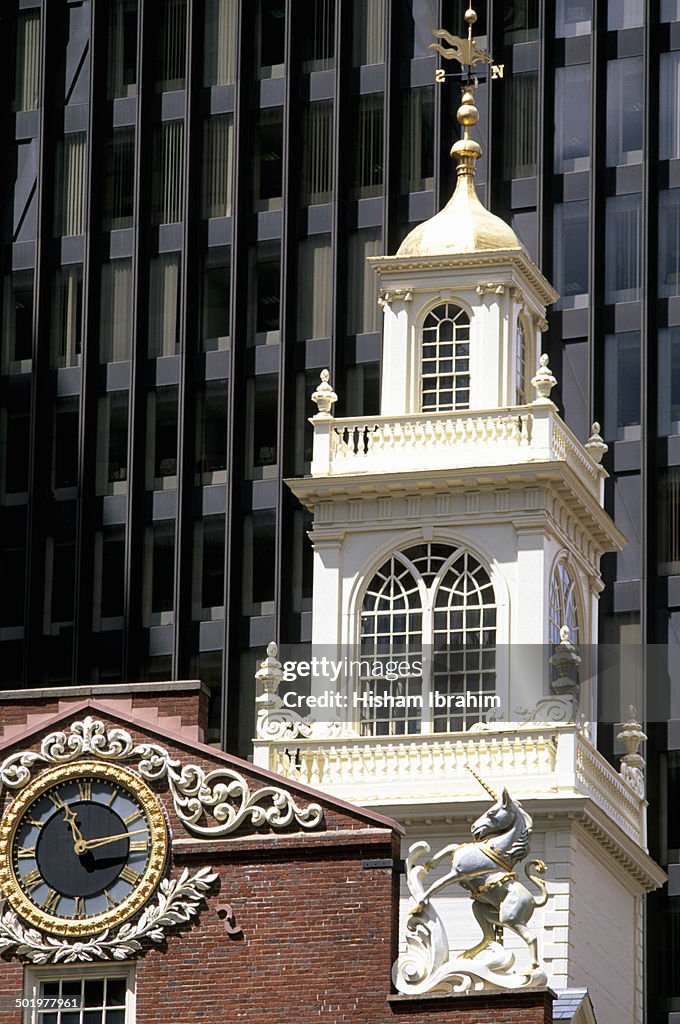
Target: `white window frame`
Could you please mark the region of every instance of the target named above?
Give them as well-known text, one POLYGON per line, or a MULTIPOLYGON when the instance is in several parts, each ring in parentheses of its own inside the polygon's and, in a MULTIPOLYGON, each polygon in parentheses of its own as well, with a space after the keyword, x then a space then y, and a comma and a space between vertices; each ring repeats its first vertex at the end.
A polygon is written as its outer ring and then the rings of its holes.
POLYGON ((452 300, 439 301, 428 310, 420 327, 419 368, 420 392, 420 411, 424 413, 443 413, 469 410, 471 397, 472 320, 467 308, 452 300), (441 324, 450 321, 453 327, 451 342, 440 339, 441 324), (436 350, 435 358, 425 356, 425 346, 434 346, 436 350), (441 397, 442 391, 452 391, 452 401, 442 402, 441 397), (450 345, 452 350, 450 359, 441 353, 444 345, 450 345), (435 404, 425 406, 425 395, 435 395, 435 404), (427 325, 431 316, 437 316, 440 322, 436 327, 427 325), (452 378, 451 388, 442 388, 442 378, 452 378), (467 345, 467 354, 456 353, 457 345, 467 345), (467 391, 467 401, 458 401, 458 395, 467 391), (434 372, 426 371, 426 363, 434 365, 434 372), (451 370, 447 371, 442 368, 447 362, 451 362, 451 370), (467 377, 467 388, 460 384, 467 377), (457 338, 459 330, 463 331, 463 337, 457 338), (436 332, 434 340, 429 336, 431 332, 436 332), (467 362, 467 369, 458 364, 467 362))
MULTIPOLYGON (((113 964, 80 964, 38 967, 27 966, 24 977, 23 998, 29 1000, 32 1004, 22 1010, 22 1024, 39 1024, 40 1020, 36 1002, 39 997, 41 981, 71 980, 106 977, 124 977, 126 982, 125 1024, 136 1024, 136 969, 134 964, 123 961, 113 964)), ((85 1008, 81 1008, 81 1014, 85 1008)))
MULTIPOLYGON (((405 717, 395 717, 394 723, 419 720, 420 727, 417 731, 389 732, 388 735, 411 736, 432 734, 438 736, 446 735, 448 731, 434 732, 434 721, 438 711, 430 708, 430 695, 436 687, 436 679, 432 657, 440 632, 435 630, 435 613, 445 610, 436 604, 442 582, 450 569, 464 554, 477 562, 487 575, 491 584, 494 602, 482 608, 495 610, 494 641, 495 657, 494 661, 495 691, 504 705, 502 684, 503 676, 499 649, 503 632, 501 622, 503 611, 493 574, 480 556, 467 545, 448 540, 425 542, 425 546, 442 546, 449 549, 449 554, 436 571, 430 583, 426 583, 419 568, 405 552, 424 543, 415 539, 385 555, 368 576, 357 606, 357 623, 356 662, 384 660, 388 655, 379 657, 362 652, 362 615, 367 594, 380 569, 391 559, 396 559, 413 578, 420 601, 420 606, 409 606, 408 613, 421 615, 420 636, 409 631, 408 636, 414 638, 415 644, 409 643, 410 652, 388 656, 394 661, 422 659, 422 677, 418 688, 422 699, 422 710, 419 716, 406 713, 405 717)), ((364 719, 361 713, 361 705, 356 705, 354 726, 361 733, 363 725, 372 723, 373 727, 389 716, 389 712, 364 719)), ((460 709, 464 732, 473 724, 485 720, 485 711, 481 707, 476 715, 474 709, 460 709)), ((370 688, 370 679, 358 676, 354 681, 354 690, 360 695, 370 688)), ((413 677, 401 678, 403 693, 413 693, 413 677)), ((383 733, 369 731, 365 733, 379 739, 383 733)), ((379 613, 368 612, 377 618, 379 613)), ((471 606, 471 610, 477 610, 479 606, 471 606)))
POLYGON ((519 406, 527 405, 527 383, 529 360, 528 332, 520 314, 517 319, 515 329, 515 350, 514 357, 515 379, 515 404, 519 406))
POLYGON ((555 645, 559 643, 559 631, 565 624, 570 627, 571 641, 578 646, 583 641, 583 623, 582 606, 576 574, 566 558, 561 557, 554 564, 550 578, 548 631, 550 644, 555 645), (553 595, 557 591, 559 595, 559 622, 553 613, 556 609, 553 600, 553 595), (570 606, 573 607, 575 626, 567 621, 567 616, 570 606), (561 569, 566 572, 570 583, 565 590, 561 569))

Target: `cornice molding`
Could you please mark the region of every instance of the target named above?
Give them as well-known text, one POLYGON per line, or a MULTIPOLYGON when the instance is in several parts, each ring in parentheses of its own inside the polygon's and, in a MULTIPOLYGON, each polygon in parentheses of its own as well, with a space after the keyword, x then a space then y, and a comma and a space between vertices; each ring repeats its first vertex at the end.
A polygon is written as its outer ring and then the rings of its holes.
POLYGON ((529 282, 544 304, 548 305, 557 301, 559 295, 523 250, 509 249, 492 252, 480 253, 451 254, 439 256, 382 256, 368 257, 367 261, 379 276, 395 273, 434 272, 442 270, 459 271, 467 268, 477 270, 509 266, 516 270, 529 282))
MULTIPOLYGON (((372 500, 389 496, 407 498, 417 494, 438 496, 467 493, 477 490, 488 493, 500 490, 535 488, 549 498, 542 508, 476 513, 487 521, 503 521, 505 516, 518 525, 524 519, 529 527, 537 513, 549 516, 556 527, 562 532, 579 528, 597 549, 599 555, 609 551, 620 551, 627 545, 627 539, 567 464, 555 461, 546 463, 434 470, 425 475, 417 471, 397 473, 344 475, 287 479, 286 483, 304 506, 313 512, 321 501, 336 507, 332 519, 326 518, 325 523, 315 522, 314 531, 319 538, 326 523, 337 533, 341 525, 348 530, 367 529, 368 520, 349 520, 349 515, 341 517, 337 514, 337 505, 355 499, 372 500), (561 517, 557 508, 564 510, 561 517)), ((392 514, 389 518, 375 518, 375 526, 380 529, 403 518, 392 514)))

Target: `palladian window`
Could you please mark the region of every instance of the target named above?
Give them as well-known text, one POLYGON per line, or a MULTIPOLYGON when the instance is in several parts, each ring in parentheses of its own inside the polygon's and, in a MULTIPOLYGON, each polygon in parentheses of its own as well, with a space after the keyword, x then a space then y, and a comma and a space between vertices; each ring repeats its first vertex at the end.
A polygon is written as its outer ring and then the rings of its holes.
POLYGON ((487 571, 469 550, 433 543, 416 545, 390 556, 373 576, 365 592, 361 611, 360 670, 355 701, 360 730, 365 735, 392 735, 460 731, 484 719, 490 710, 499 705, 496 695, 496 649, 497 609, 493 586, 487 571))
POLYGON ((427 412, 444 412, 468 409, 470 404, 470 319, 463 309, 453 303, 444 303, 434 308, 425 319, 422 332, 421 378, 422 411, 427 412))

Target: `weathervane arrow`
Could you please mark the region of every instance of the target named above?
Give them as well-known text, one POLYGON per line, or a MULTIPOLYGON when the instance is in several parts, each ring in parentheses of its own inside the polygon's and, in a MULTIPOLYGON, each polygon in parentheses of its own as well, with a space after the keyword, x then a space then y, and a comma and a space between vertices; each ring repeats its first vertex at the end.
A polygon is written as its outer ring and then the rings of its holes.
MULTIPOLYGON (((435 49, 445 60, 457 60, 463 68, 467 68, 469 77, 475 65, 485 63, 491 65, 492 78, 503 78, 504 66, 494 64, 492 56, 486 51, 477 46, 472 36, 472 28, 477 19, 476 13, 471 6, 465 11, 464 17, 468 27, 468 39, 454 35, 443 29, 433 29, 432 33, 435 38, 449 44, 447 48, 438 42, 430 44, 428 48, 435 49)), ((437 70, 435 80, 439 83, 443 82, 446 76, 443 70, 437 70)))
POLYGON ((431 30, 436 39, 444 39, 451 47, 446 48, 437 43, 430 44, 429 48, 433 48, 448 60, 454 59, 459 61, 462 65, 473 66, 478 63, 485 62, 491 64, 494 60, 487 52, 477 47, 472 39, 470 25, 470 34, 467 40, 453 35, 444 29, 431 30))

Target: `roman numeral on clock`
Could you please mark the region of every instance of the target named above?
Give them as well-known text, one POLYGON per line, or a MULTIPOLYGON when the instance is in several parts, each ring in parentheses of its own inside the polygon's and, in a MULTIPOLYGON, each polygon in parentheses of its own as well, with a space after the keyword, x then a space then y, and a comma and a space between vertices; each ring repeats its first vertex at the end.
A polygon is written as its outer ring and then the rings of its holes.
POLYGON ((138 872, 135 871, 127 865, 122 870, 119 877, 133 886, 137 884, 141 876, 138 872))
POLYGON ((74 906, 73 917, 81 919, 87 916, 86 911, 86 901, 84 897, 76 896, 74 899, 74 906))
POLYGON ((30 892, 37 888, 43 881, 40 872, 37 867, 36 867, 25 875, 22 880, 23 886, 26 890, 30 892))
POLYGON ((62 897, 60 893, 51 888, 46 898, 42 904, 42 908, 46 911, 52 913, 56 912, 56 908, 62 897))
POLYGON ((78 783, 78 788, 80 800, 85 801, 91 801, 92 797, 92 785, 90 780, 80 780, 78 783))
POLYGON ((141 819, 141 812, 137 810, 132 813, 123 819, 124 823, 128 825, 136 821, 141 819))
POLYGON ((35 858, 36 849, 35 846, 30 848, 24 847, 19 847, 17 851, 17 858, 35 858))
POLYGON ((117 904, 116 900, 112 898, 109 892, 105 889, 103 893, 106 901, 106 908, 107 910, 115 908, 117 904))
POLYGON ((61 809, 66 806, 64 801, 61 796, 58 792, 52 792, 47 794, 49 799, 57 809, 61 809))
POLYGON ((129 852, 145 852, 148 847, 147 841, 143 840, 138 840, 130 842, 129 847, 129 852))

